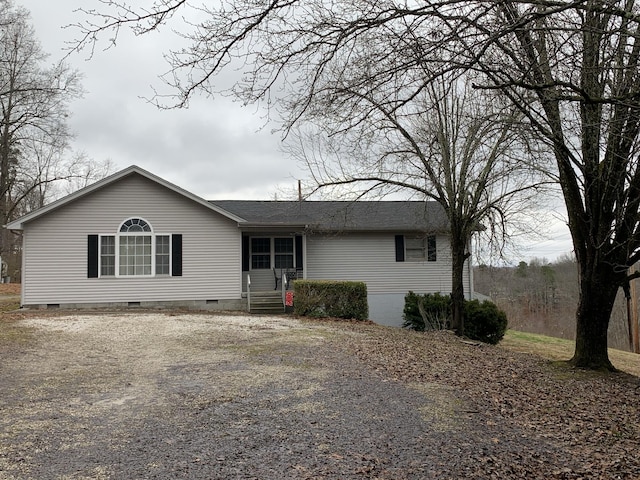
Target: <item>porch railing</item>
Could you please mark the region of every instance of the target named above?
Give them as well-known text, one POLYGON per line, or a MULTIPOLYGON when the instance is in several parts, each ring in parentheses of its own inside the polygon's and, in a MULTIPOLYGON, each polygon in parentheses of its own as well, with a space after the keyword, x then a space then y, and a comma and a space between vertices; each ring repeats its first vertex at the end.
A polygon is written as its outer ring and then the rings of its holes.
POLYGON ((251 313, 251 283, 250 274, 247 274, 247 311, 251 313))
POLYGON ((281 280, 281 292, 283 309, 284 311, 286 304, 286 295, 287 285, 288 283, 286 274, 283 270, 281 280))

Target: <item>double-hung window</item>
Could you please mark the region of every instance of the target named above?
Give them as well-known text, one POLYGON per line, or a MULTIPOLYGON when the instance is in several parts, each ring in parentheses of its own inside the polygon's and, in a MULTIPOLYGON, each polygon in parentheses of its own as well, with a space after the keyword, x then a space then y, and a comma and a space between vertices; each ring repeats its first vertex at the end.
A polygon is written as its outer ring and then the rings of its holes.
POLYGON ((250 240, 250 250, 251 270, 262 269, 270 269, 273 267, 279 269, 287 269, 294 268, 295 262, 295 254, 294 237, 252 237, 250 240))
POLYGON ((274 238, 274 258, 275 268, 294 268, 294 239, 291 237, 284 237, 282 238, 274 238))
POLYGON ((156 245, 155 258, 156 275, 170 275, 170 235, 157 235, 155 238, 156 245))
POLYGON ((152 228, 145 220, 137 218, 126 220, 121 226, 117 237, 119 246, 118 271, 119 276, 150 276, 153 274, 152 263, 152 228))
POLYGON ((255 237, 251 239, 251 269, 267 269, 271 268, 271 238, 267 237, 255 237))
POLYGON ((100 276, 111 276, 115 275, 115 261, 116 257, 115 246, 115 236, 103 235, 105 236, 101 236, 100 253, 100 276))
POLYGON ((437 244, 435 235, 419 236, 412 236, 396 235, 396 261, 418 262, 423 261, 433 262, 437 261, 437 244))
POLYGON ((406 261, 424 261, 426 258, 426 238, 422 237, 405 237, 405 255, 406 261))

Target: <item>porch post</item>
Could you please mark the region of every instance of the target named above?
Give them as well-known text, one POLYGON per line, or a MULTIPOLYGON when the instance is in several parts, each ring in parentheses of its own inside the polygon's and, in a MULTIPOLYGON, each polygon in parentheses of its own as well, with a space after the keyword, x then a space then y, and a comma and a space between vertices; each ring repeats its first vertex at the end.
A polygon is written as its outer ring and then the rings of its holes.
POLYGON ((307 252, 307 238, 306 233, 303 233, 302 237, 303 255, 303 279, 307 279, 307 257, 308 259, 307 252))

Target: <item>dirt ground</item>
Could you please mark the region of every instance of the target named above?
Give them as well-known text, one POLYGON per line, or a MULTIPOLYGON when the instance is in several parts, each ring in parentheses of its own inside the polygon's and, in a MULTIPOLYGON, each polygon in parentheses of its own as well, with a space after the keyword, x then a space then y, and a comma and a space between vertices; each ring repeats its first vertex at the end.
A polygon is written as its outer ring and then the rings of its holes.
POLYGON ((612 478, 640 478, 639 441, 640 384, 637 377, 581 372, 497 347, 468 344, 445 332, 426 335, 364 323, 305 321, 292 318, 150 312, 44 312, 5 313, 0 321, 0 479, 309 479, 612 478))

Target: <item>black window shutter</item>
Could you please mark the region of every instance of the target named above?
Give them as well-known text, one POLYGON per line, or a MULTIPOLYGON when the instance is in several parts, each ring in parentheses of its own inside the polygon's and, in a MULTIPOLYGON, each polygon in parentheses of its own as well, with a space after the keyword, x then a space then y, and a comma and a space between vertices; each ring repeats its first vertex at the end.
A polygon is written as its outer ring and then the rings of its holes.
POLYGON ((435 235, 431 235, 427 237, 427 260, 433 262, 437 261, 437 252, 436 237, 435 235))
POLYGON ((171 253, 172 257, 171 274, 173 276, 182 276, 182 234, 173 234, 171 237, 171 253))
POLYGON ((303 268, 303 240, 302 236, 296 234, 295 239, 295 264, 297 268, 303 268))
POLYGON ((403 235, 397 235, 396 234, 395 239, 396 262, 404 262, 405 260, 404 237, 403 235))
POLYGON ((242 271, 250 271, 250 238, 247 236, 242 236, 242 271))
POLYGON ((98 235, 88 235, 88 241, 87 274, 88 278, 98 278, 98 235))

